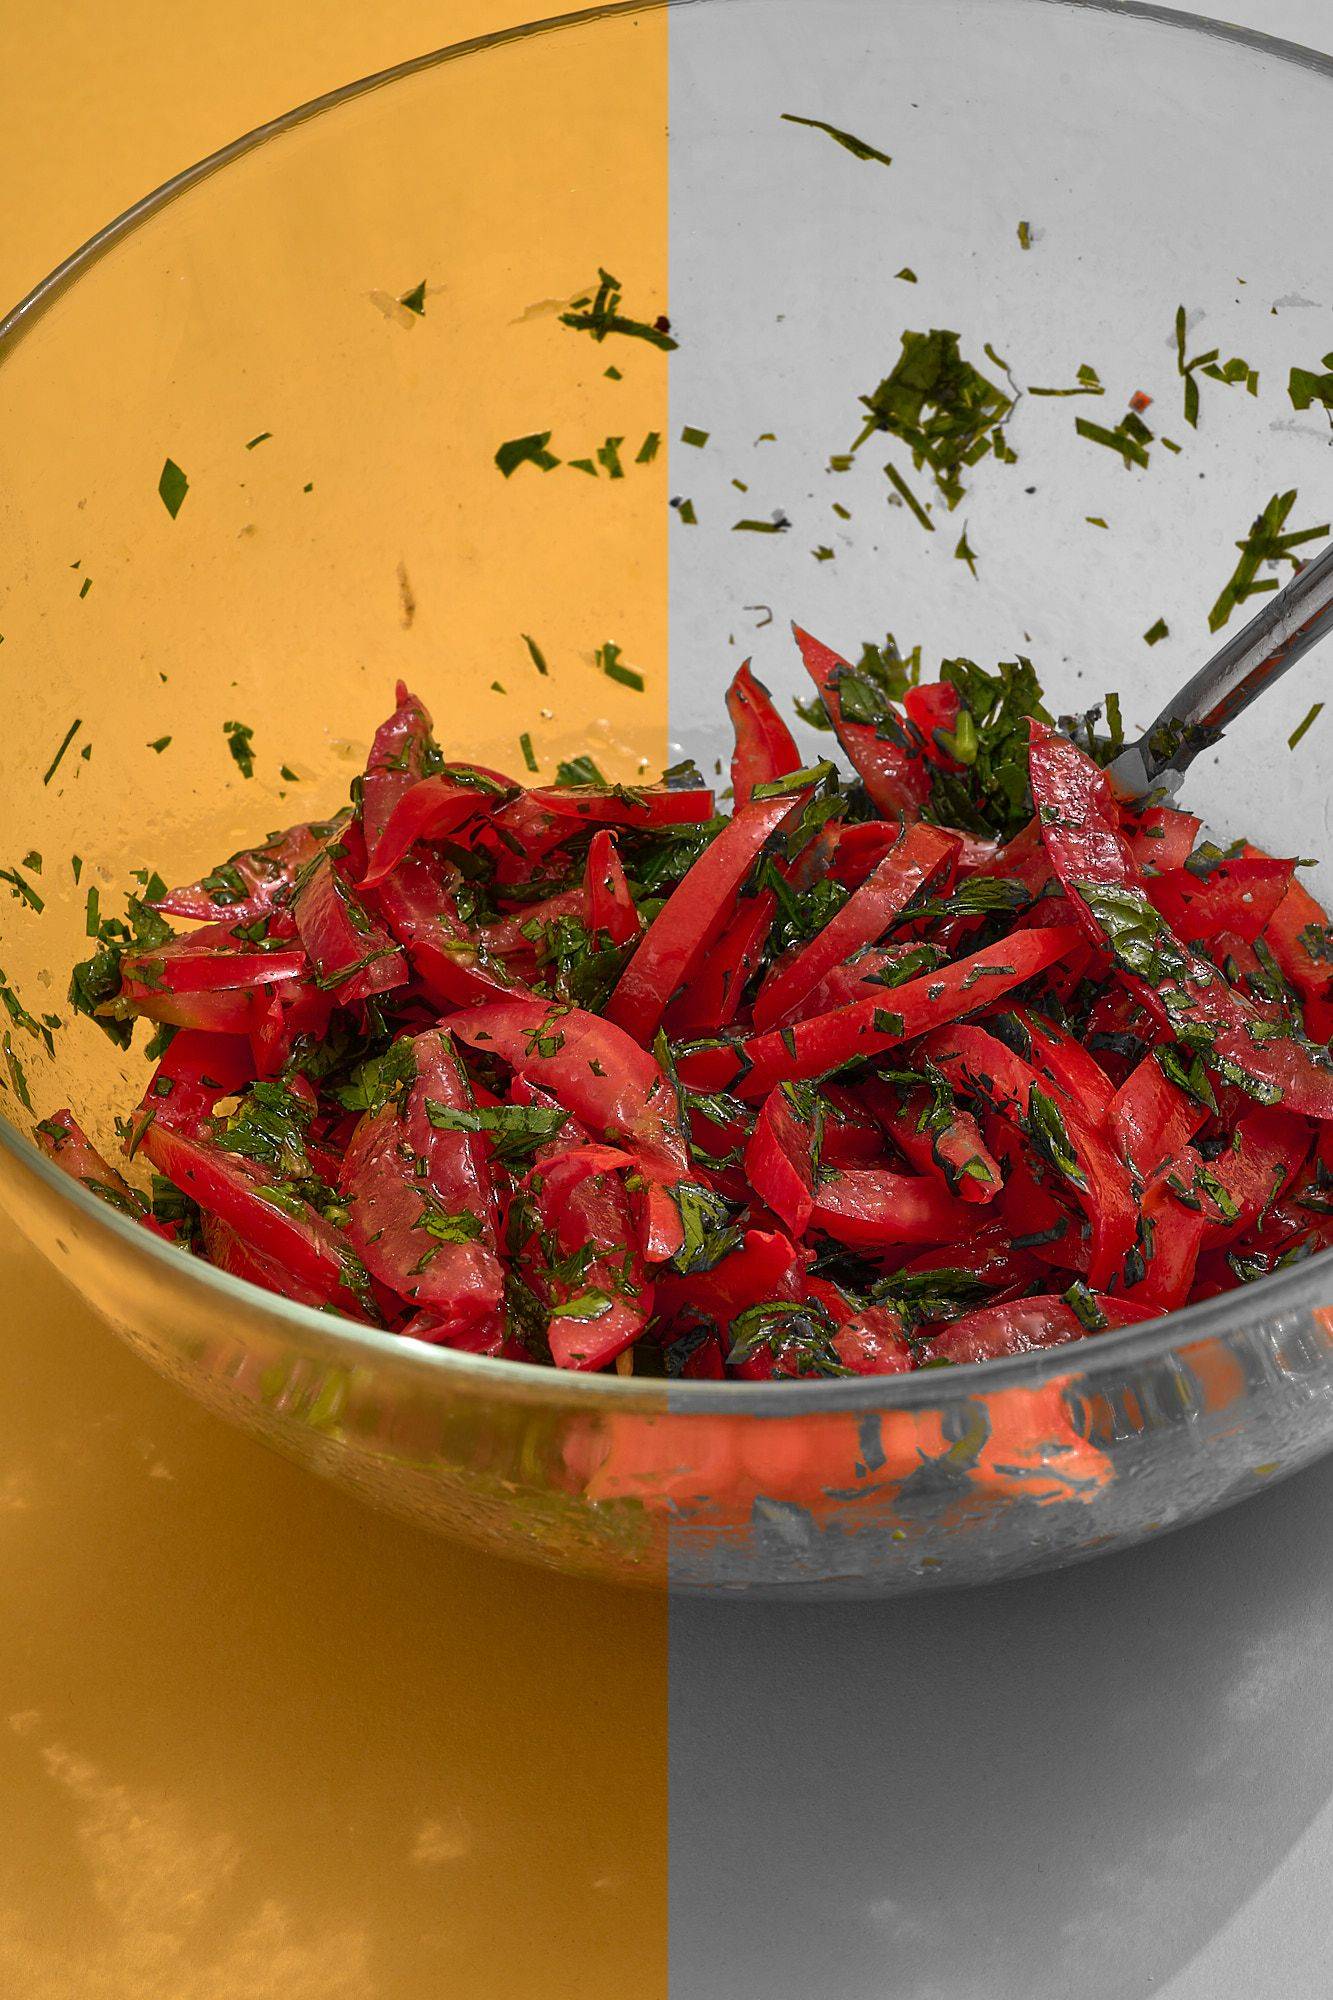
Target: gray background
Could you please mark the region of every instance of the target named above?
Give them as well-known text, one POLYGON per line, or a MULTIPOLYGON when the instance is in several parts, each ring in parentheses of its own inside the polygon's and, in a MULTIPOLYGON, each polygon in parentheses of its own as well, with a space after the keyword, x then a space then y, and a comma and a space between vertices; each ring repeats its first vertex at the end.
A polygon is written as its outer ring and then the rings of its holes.
MULTIPOLYGON (((1333 1460, 1229 1515, 1071 1574, 894 1607, 673 1606, 671 1625, 671 1987, 678 2000, 1148 2000, 1318 2000, 1333 1991, 1333 1597, 1329 1594, 1333 1460)), ((1333 0, 1243 0, 1229 18, 1318 47, 1333 48, 1333 0)))

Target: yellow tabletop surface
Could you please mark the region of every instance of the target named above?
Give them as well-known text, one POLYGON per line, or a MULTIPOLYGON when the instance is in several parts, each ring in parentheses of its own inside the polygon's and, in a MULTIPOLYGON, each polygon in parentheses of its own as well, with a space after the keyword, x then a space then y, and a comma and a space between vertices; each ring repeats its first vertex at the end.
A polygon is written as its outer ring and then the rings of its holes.
MULTIPOLYGON (((666 1622, 663 1602, 508 1568, 374 1515, 209 1417, 130 1355, 0 1217, 0 1290, 10 1306, 0 1360, 0 1534, 6 1602, 0 1658, 0 1992, 38 2000, 539 2000, 657 2000, 666 1993, 666 1622)), ((7 113, 0 125, 0 297, 7 306, 108 218, 178 169, 262 120, 350 78, 521 17, 506 0, 303 0, 289 8, 248 0, 214 11, 141 0, 9 0, 0 17, 7 113)))

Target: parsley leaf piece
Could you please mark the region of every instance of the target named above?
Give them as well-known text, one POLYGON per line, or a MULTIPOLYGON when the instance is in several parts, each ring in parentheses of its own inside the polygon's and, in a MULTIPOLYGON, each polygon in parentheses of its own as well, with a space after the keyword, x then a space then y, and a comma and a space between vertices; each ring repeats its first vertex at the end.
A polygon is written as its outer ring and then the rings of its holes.
POLYGON ((1288 739, 1288 748, 1294 750, 1312 726, 1322 711, 1325 704, 1321 701, 1314 703, 1288 739))
POLYGON ((1169 628, 1165 620, 1159 617, 1149 629, 1144 632, 1143 637, 1145 643, 1151 648, 1163 639, 1169 636, 1169 628))
POLYGON ((409 291, 399 297, 398 303, 417 316, 423 317, 425 309, 426 283, 424 279, 409 291))
POLYGON ((707 445, 711 433, 691 426, 687 426, 682 429, 681 436, 681 442, 692 447, 702 449, 707 445))
POLYGON ((910 267, 904 266, 895 274, 895 278, 901 281, 914 284, 918 282, 917 275, 910 267))
POLYGON ((549 669, 544 654, 534 639, 525 633, 521 635, 536 671, 543 677, 549 676, 549 669))
POLYGON ((1146 469, 1150 464, 1147 446, 1153 435, 1132 411, 1112 429, 1094 423, 1082 417, 1076 419, 1075 427, 1077 434, 1088 440, 1104 446, 1119 453, 1127 470, 1135 464, 1146 469))
POLYGON ((229 750, 243 777, 251 779, 254 771, 253 728, 237 721, 225 721, 223 727, 229 750))
POLYGON ((168 457, 164 463, 158 484, 159 495, 170 516, 175 520, 189 488, 189 481, 181 467, 168 457))
POLYGON ((623 442, 623 437, 607 437, 602 446, 597 449, 596 456, 597 461, 608 473, 611 479, 621 479, 625 476, 619 457, 619 447, 623 442))
POLYGON ((525 766, 530 773, 537 773, 539 766, 534 751, 531 737, 528 732, 524 732, 519 739, 519 745, 525 766))
POLYGON ((891 484, 912 513, 927 532, 934 532, 934 524, 927 512, 905 481, 895 466, 890 463, 885 465, 885 473, 891 484))
POLYGON ((1295 366, 1291 367, 1289 379, 1289 397, 1294 408, 1302 412, 1317 402, 1327 409, 1333 423, 1333 351, 1323 357, 1322 373, 1295 366))
POLYGON ((165 735, 150 742, 146 746, 158 754, 163 753, 173 740, 170 735, 165 735))
POLYGON ((636 455, 635 464, 649 464, 657 457, 661 444, 661 433, 651 430, 646 436, 636 455))
POLYGON ((68 729, 43 777, 43 786, 48 786, 55 775, 61 762, 82 724, 80 719, 75 719, 68 729))
POLYGON ((639 692, 643 691, 645 684, 644 676, 637 670, 623 664, 621 660, 622 649, 614 642, 607 642, 595 651, 595 664, 598 670, 612 680, 639 692))
POLYGON ((750 532, 768 535, 773 535, 787 532, 792 524, 784 518, 776 520, 761 520, 746 518, 733 523, 732 532, 750 532))
POLYGON ((1235 569, 1209 614, 1209 629, 1215 633, 1227 623, 1234 609, 1248 597, 1278 589, 1278 578, 1259 579, 1258 572, 1262 563, 1288 561, 1294 570, 1300 567, 1300 559, 1291 552, 1306 542, 1328 536, 1329 523, 1303 530, 1284 532, 1286 522, 1297 499, 1296 488, 1285 493, 1273 495, 1251 525, 1248 537, 1236 543, 1241 555, 1235 569))
POLYGON ((1033 241, 1030 223, 1026 220, 1020 220, 1017 225, 1017 237, 1021 248, 1025 251, 1030 250, 1033 241))
POLYGON ((552 432, 548 430, 504 442, 496 452, 494 462, 507 480, 521 464, 532 463, 545 473, 561 463, 560 459, 547 450, 552 432))
POLYGON ((620 281, 603 269, 599 269, 599 285, 595 298, 590 302, 583 301, 574 309, 560 315, 560 323, 574 330, 586 332, 599 343, 613 334, 642 339, 666 352, 673 351, 679 346, 662 320, 651 323, 626 316, 619 311, 622 293, 620 281))
POLYGON ((897 437, 911 449, 915 467, 928 466, 950 510, 963 497, 962 471, 990 452, 1003 459, 1012 457, 1001 430, 1013 407, 1012 399, 961 355, 957 332, 932 328, 927 334, 908 330, 901 335, 901 353, 889 375, 870 393, 859 398, 867 414, 854 450, 878 430, 897 437))
POLYGON ((263 431, 247 441, 244 448, 248 451, 252 451, 259 445, 271 439, 273 435, 270 431, 263 431))
POLYGON ((25 903, 37 914, 41 913, 45 907, 43 897, 14 869, 0 868, 0 880, 10 884, 12 895, 25 903))
POLYGON ((966 563, 970 570, 973 577, 977 577, 977 568, 975 554, 968 542, 965 528, 954 551, 955 559, 966 563))
POLYGON ((788 122, 824 133, 858 160, 864 163, 875 162, 889 167, 892 163, 892 157, 853 135, 822 120, 793 114, 782 114, 783 122, 788 122))
POLYGON ((584 753, 569 761, 562 761, 557 765, 556 781, 558 785, 567 787, 588 786, 605 787, 608 782, 591 756, 584 753))

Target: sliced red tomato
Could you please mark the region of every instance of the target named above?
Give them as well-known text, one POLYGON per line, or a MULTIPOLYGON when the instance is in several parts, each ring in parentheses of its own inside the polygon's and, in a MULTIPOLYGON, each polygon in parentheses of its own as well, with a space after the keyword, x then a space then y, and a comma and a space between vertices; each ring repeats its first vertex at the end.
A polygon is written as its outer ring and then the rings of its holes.
POLYGON ((340 1182, 349 1210, 348 1234, 368 1271, 399 1297, 458 1330, 488 1325, 500 1315, 505 1277, 497 1252, 499 1212, 495 1188, 476 1134, 466 1128, 475 1104, 448 1031, 440 1027, 396 1044, 405 1079, 387 1102, 361 1119, 347 1147, 340 1182))

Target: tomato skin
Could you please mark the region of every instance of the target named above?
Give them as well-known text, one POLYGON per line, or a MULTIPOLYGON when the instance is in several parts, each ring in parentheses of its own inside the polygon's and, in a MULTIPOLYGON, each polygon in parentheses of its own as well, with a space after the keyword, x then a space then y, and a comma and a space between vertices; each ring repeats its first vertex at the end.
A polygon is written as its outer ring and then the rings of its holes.
POLYGON ((408 960, 396 941, 357 897, 334 855, 327 848, 302 878, 291 905, 299 937, 308 954, 317 984, 324 990, 335 992, 339 1003, 347 1007, 407 983, 408 960))
POLYGON ((816 936, 791 959, 774 967, 757 994, 753 1010, 754 1025, 760 1032, 798 1018, 809 995, 829 973, 862 947, 876 943, 913 898, 933 890, 951 874, 957 850, 955 837, 920 823, 904 830, 900 841, 877 863, 867 878, 816 936))
POLYGON ((623 946, 638 938, 641 928, 641 919, 629 889, 613 830, 602 828, 594 835, 589 847, 579 902, 586 928, 592 933, 605 932, 613 946, 623 946))
POLYGON ((305 1203, 273 1200, 278 1187, 272 1175, 252 1160, 154 1122, 142 1137, 141 1151, 163 1175, 210 1214, 227 1225, 258 1255, 289 1272, 304 1288, 353 1317, 365 1317, 352 1280, 356 1261, 348 1238, 305 1203))
POLYGON ((673 995, 693 978, 735 910, 738 891, 767 841, 797 809, 807 793, 752 802, 741 808, 675 888, 641 940, 606 1005, 605 1017, 645 1046, 652 1040, 673 995))
MULTIPOLYGON (((1120 977, 1161 1025, 1192 1033, 1207 1044, 1206 1062, 1235 1066, 1294 1112, 1318 1118, 1333 1118, 1333 1066, 1296 1038, 1264 1039, 1262 1013, 1222 977, 1215 967, 1162 920, 1159 977, 1149 981, 1126 962, 1120 977)), ((1140 910, 1150 905, 1149 884, 1123 838, 1118 807, 1105 776, 1077 746, 1042 723, 1031 722, 1030 778, 1049 859, 1090 939, 1104 949, 1113 949, 1112 939, 1079 888, 1116 892, 1131 898, 1140 910)))
POLYGON ((734 804, 737 810, 748 803, 756 785, 772 782, 800 769, 803 761, 790 731, 774 707, 767 689, 754 677, 748 659, 738 670, 726 695, 726 705, 735 731, 735 748, 730 766, 734 804))
POLYGON ((792 628, 805 666, 820 694, 838 738, 878 811, 886 818, 916 818, 930 794, 931 778, 927 761, 904 738, 901 743, 885 739, 874 727, 845 718, 838 689, 840 678, 854 671, 846 660, 799 627, 792 628))
POLYGON ((505 1279, 497 1251, 499 1208, 495 1185, 476 1133, 440 1127, 431 1117, 432 1110, 467 1114, 475 1106, 449 1032, 439 1027, 405 1041, 415 1073, 403 1094, 362 1117, 347 1146, 339 1182, 349 1208, 348 1234, 368 1272, 411 1307, 426 1310, 448 1327, 462 1331, 493 1323, 501 1311, 505 1279), (450 1237, 453 1227, 469 1232, 450 1237))
MULTIPOLYGON (((1085 1338, 1088 1329, 1061 1296, 1045 1295, 983 1308, 957 1320, 929 1341, 931 1357, 959 1364, 1005 1358, 1085 1338)), ((1153 1308, 1094 1293, 1091 1300, 1106 1320, 1108 1329, 1134 1324, 1158 1316, 1153 1308)))
POLYGON ((741 1095, 752 1098, 762 1095, 777 1081, 820 1075, 855 1057, 877 1055, 925 1033, 936 1024, 992 1003, 1016 985, 1056 962, 1077 942, 1077 933, 1067 926, 1012 934, 1002 942, 883 993, 883 998, 859 1001, 804 1020, 790 1028, 748 1038, 743 1049, 750 1068, 743 1076, 739 1061, 732 1072, 741 1095))
POLYGON ((670 1189, 691 1177, 689 1150, 672 1087, 657 1061, 612 1022, 576 1008, 565 1009, 537 1000, 509 1000, 454 1015, 449 1022, 452 1033, 472 1048, 499 1056, 528 1082, 547 1091, 591 1131, 624 1141, 634 1151, 647 1184, 644 1250, 651 1261, 663 1261, 676 1253, 683 1239, 682 1225, 670 1189))

